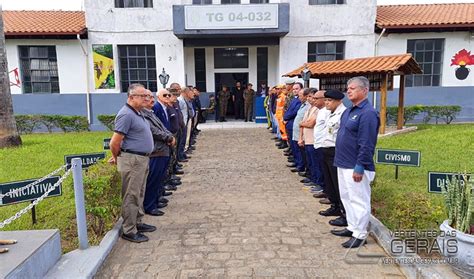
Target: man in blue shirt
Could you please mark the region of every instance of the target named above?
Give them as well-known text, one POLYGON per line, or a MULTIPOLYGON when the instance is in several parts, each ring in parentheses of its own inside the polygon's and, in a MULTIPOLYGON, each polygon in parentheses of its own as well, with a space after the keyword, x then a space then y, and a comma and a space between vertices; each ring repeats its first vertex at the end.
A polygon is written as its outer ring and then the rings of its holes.
POLYGON ((341 117, 340 126, 336 140, 334 165, 337 166, 340 197, 346 211, 347 228, 339 231, 333 230, 332 233, 339 236, 348 236, 352 238, 341 245, 346 248, 353 248, 358 247, 364 244, 367 237, 367 231, 371 210, 371 195, 370 182, 375 178, 375 168, 373 159, 380 122, 378 113, 367 100, 367 96, 369 89, 369 80, 365 77, 360 76, 350 79, 347 83, 348 86, 347 95, 353 106, 344 111, 341 117))

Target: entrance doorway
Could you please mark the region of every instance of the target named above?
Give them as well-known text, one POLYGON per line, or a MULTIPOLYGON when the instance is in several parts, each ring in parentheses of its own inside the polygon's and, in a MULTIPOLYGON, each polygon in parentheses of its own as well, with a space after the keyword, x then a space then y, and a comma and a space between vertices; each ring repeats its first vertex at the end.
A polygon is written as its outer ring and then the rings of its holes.
MULTIPOLYGON (((247 72, 245 73, 215 73, 215 88, 216 96, 217 98, 217 93, 222 89, 222 85, 226 85, 229 89, 231 93, 235 87, 235 83, 238 81, 240 82, 243 88, 245 88, 245 87, 248 82, 248 74, 247 72)), ((231 97, 228 103, 227 116, 234 116, 234 104, 231 97)), ((216 119, 220 119, 218 115, 216 119)))

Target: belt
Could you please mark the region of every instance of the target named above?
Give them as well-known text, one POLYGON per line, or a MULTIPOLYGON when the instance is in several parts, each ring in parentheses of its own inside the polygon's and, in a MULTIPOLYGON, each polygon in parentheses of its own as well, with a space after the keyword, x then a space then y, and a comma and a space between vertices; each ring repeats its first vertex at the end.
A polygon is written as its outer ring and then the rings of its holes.
POLYGON ((122 152, 133 154, 137 155, 144 156, 148 157, 151 153, 146 153, 134 151, 126 149, 121 149, 122 152))

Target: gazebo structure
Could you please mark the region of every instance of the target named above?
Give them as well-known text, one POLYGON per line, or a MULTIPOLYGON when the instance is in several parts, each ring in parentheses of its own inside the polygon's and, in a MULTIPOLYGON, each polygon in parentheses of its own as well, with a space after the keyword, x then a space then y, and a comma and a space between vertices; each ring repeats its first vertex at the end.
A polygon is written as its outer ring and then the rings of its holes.
POLYGON ((416 74, 421 74, 422 70, 416 61, 413 59, 411 54, 403 54, 399 55, 382 56, 332 61, 306 63, 302 66, 284 75, 291 77, 300 77, 309 70, 311 74, 311 78, 319 79, 319 89, 323 90, 330 89, 336 89, 346 92, 346 82, 351 78, 357 76, 364 76, 368 78, 370 82, 370 91, 380 91, 381 95, 380 114, 380 126, 379 133, 384 135, 387 121, 386 113, 387 111, 387 90, 393 90, 393 78, 396 74, 400 76, 397 125, 397 129, 402 129, 404 121, 404 103, 405 81, 405 75, 416 74))

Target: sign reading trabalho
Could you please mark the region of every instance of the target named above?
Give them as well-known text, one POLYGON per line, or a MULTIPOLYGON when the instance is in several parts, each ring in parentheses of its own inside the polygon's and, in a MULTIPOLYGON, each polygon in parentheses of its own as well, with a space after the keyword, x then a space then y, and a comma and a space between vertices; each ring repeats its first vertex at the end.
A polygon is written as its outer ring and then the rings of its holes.
POLYGON ((251 29, 274 28, 278 28, 278 4, 269 4, 265 5, 199 5, 185 6, 184 12, 185 14, 185 30, 214 29, 251 29))
POLYGON ((376 149, 376 163, 393 165, 406 166, 412 166, 419 167, 420 163, 421 155, 419 151, 400 150, 382 149, 376 149))
POLYGON ((428 192, 433 193, 442 193, 442 189, 446 187, 449 181, 450 182, 453 178, 453 176, 456 176, 460 183, 465 183, 465 180, 469 181, 472 175, 473 174, 465 174, 467 175, 457 173, 435 172, 429 172, 428 175, 428 192))
POLYGON ((67 165, 68 170, 71 166, 71 162, 73 158, 80 158, 82 162, 82 168, 87 168, 92 165, 96 163, 98 161, 102 159, 105 159, 106 155, 104 151, 100 153, 79 154, 75 155, 68 155, 64 156, 66 166, 67 165))
MULTIPOLYGON (((53 176, 33 186, 24 188, 23 187, 38 180, 39 179, 31 179, 0 184, 0 194, 5 195, 0 200, 0 205, 6 205, 35 200, 41 196, 52 186, 59 181, 60 177, 58 176, 53 176)), ((49 193, 47 197, 59 196, 62 194, 61 189, 61 185, 58 185, 54 190, 49 193)))

